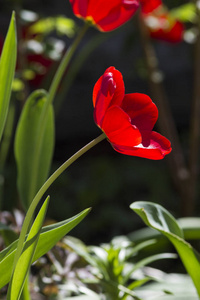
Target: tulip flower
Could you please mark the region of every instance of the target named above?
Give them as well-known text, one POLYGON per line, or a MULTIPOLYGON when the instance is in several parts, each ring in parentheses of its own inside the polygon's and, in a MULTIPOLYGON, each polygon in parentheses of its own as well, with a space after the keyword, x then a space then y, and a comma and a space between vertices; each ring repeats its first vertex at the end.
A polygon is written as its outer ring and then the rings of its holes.
POLYGON ((122 25, 130 19, 138 9, 140 1, 138 0, 69 0, 72 6, 73 11, 76 16, 83 19, 88 22, 94 25, 101 31, 111 31, 117 28, 122 25))
POLYGON ((145 14, 150 13, 154 10, 157 9, 157 8, 162 6, 162 1, 160 0, 140 0, 140 2, 142 9, 142 13, 145 14))
POLYGON ((124 84, 122 74, 113 67, 109 67, 95 84, 93 92, 94 118, 95 122, 106 135, 109 141, 115 150, 123 154, 124 154, 157 160, 164 158, 165 155, 171 153, 171 143, 167 138, 152 130, 158 118, 158 111, 156 106, 152 101, 150 97, 144 94, 139 93, 125 94, 124 84))
POLYGON ((161 40, 173 43, 180 42, 183 38, 184 27, 182 23, 174 18, 170 13, 167 8, 163 5, 161 0, 141 0, 141 16, 148 30, 151 37, 155 39, 161 40))
POLYGON ((183 24, 179 21, 178 21, 173 18, 168 14, 163 15, 158 17, 156 16, 148 17, 146 18, 145 23, 147 24, 150 31, 150 36, 155 39, 166 41, 172 43, 176 43, 182 41, 183 37, 184 28, 183 24))

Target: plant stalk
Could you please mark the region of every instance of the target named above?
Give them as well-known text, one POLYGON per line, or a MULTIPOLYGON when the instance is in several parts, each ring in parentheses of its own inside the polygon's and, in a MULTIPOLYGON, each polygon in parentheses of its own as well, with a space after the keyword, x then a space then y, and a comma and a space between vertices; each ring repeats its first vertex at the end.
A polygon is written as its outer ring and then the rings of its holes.
POLYGON ((103 132, 101 135, 93 140, 85 146, 82 148, 66 161, 51 175, 40 189, 34 198, 26 214, 19 239, 14 262, 13 265, 13 271, 21 254, 23 250, 24 243, 26 235, 28 230, 35 210, 42 197, 47 190, 56 179, 74 162, 85 153, 100 142, 106 138, 106 136, 103 132))

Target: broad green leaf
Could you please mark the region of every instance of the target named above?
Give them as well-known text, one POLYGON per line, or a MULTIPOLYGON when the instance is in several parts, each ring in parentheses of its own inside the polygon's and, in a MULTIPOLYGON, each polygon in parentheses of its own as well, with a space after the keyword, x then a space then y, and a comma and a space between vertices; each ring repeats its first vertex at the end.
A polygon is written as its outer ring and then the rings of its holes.
POLYGON ((3 48, 0 60, 0 140, 1 140, 5 123, 8 111, 9 104, 13 79, 15 70, 16 61, 17 45, 16 38, 15 17, 15 13, 13 12, 9 28, 3 48))
POLYGON ((7 299, 12 300, 19 299, 25 282, 26 278, 27 275, 32 262, 34 253, 37 246, 40 234, 40 233, 46 213, 49 202, 49 197, 47 197, 38 214, 31 228, 29 233, 25 244, 26 248, 21 255, 14 270, 11 281, 9 287, 7 299))
MULTIPOLYGON (((36 261, 39 258, 46 253, 62 238, 71 230, 80 223, 83 218, 89 213, 90 209, 87 209, 71 218, 55 224, 47 226, 42 228, 38 243, 32 262, 36 261)), ((16 241, 7 248, 0 252, 0 288, 6 285, 9 281, 11 277, 13 263, 17 245, 18 241, 16 241)), ((27 246, 26 244, 25 250, 27 246)))
POLYGON ((54 146, 54 114, 52 104, 45 113, 47 94, 44 90, 39 90, 32 93, 25 104, 18 125, 15 138, 15 154, 18 172, 18 179, 17 183, 21 201, 26 209, 28 208, 38 190, 43 184, 47 178, 51 164, 54 146), (46 114, 46 122, 43 122, 44 114, 46 114))
POLYGON ((200 278, 200 256, 194 248, 188 243, 183 239, 183 235, 181 230, 178 224, 171 214, 165 209, 161 206, 157 204, 149 202, 144 202, 136 202, 131 204, 131 209, 135 211, 142 219, 145 223, 147 225, 152 228, 157 230, 167 237, 172 243, 176 249, 188 273, 191 277, 193 281, 199 295, 200 297, 200 284, 199 286, 200 278))

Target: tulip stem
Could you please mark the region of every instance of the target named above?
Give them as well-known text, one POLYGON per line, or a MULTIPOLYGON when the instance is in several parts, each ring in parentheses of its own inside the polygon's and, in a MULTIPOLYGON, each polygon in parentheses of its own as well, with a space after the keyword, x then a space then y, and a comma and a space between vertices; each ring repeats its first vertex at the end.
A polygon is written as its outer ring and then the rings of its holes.
POLYGON ((58 177, 74 162, 85 153, 100 142, 106 138, 106 137, 105 133, 102 133, 102 134, 83 147, 66 161, 50 176, 40 189, 34 198, 26 214, 26 216, 24 220, 21 232, 18 243, 18 245, 17 249, 13 266, 13 271, 19 258, 23 250, 24 243, 26 234, 27 234, 31 221, 32 221, 32 217, 36 208, 42 197, 47 190, 58 177))

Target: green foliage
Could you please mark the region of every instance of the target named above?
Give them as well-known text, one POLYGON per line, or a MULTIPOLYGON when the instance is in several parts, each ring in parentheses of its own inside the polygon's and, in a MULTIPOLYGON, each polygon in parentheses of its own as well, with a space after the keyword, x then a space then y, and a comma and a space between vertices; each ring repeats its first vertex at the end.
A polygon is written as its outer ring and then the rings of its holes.
POLYGON ((200 218, 196 217, 184 217, 186 218, 181 218, 177 220, 179 225, 182 229, 184 233, 184 238, 187 240, 199 240, 200 238, 200 218))
MULTIPOLYGON (((154 282, 148 283, 144 286, 141 288, 137 289, 137 292, 143 300, 155 299, 158 300, 198 300, 199 298, 196 292, 195 288, 191 279, 188 275, 182 274, 167 274, 163 272, 159 271, 159 275, 160 279, 159 282, 154 282), (160 292, 163 291, 163 293, 160 292)), ((155 270, 151 270, 152 274, 155 270)))
POLYGON ((38 242, 40 235, 41 230, 46 213, 49 201, 49 197, 47 197, 38 214, 31 228, 27 238, 26 241, 26 248, 23 252, 16 264, 9 286, 7 298, 8 299, 16 300, 19 299, 25 282, 29 269, 32 263, 33 258, 38 242))
POLYGON ((16 38, 15 17, 15 13, 13 13, 10 24, 2 52, 0 62, 0 140, 1 140, 6 119, 8 111, 11 92, 13 79, 15 70, 16 61, 17 43, 16 38))
POLYGON ((76 23, 71 19, 62 16, 58 16, 56 17, 50 17, 41 19, 36 22, 31 26, 30 27, 29 32, 32 34, 48 34, 53 31, 57 31, 58 34, 62 34, 66 35, 71 38, 75 35, 76 23))
POLYGON ((144 275, 137 278, 136 271, 141 270, 144 266, 160 259, 171 258, 175 258, 174 254, 165 253, 147 257, 144 259, 138 261, 137 256, 139 251, 155 243, 155 240, 151 240, 141 243, 136 246, 129 240, 125 237, 119 237, 112 240, 110 244, 104 244, 101 246, 87 246, 79 240, 72 237, 68 237, 64 239, 64 243, 76 252, 80 256, 84 258, 92 268, 92 273, 94 276, 91 281, 86 278, 86 282, 92 284, 96 284, 101 287, 102 292, 106 295, 106 299, 121 299, 126 300, 128 296, 132 296, 134 300, 139 298, 133 290, 153 279, 144 275))
MULTIPOLYGON (((50 250, 54 245, 80 222, 88 213, 91 209, 87 209, 82 212, 69 219, 47 226, 42 228, 39 238, 38 243, 32 262, 36 261, 39 258, 50 250)), ((0 288, 6 285, 9 281, 11 277, 13 264, 17 246, 18 242, 19 241, 15 241, 9 246, 0 252, 0 288)), ((24 251, 29 248, 29 243, 25 243, 24 251)))
POLYGON ((193 22, 195 21, 197 17, 196 12, 196 7, 194 3, 190 2, 190 3, 185 4, 171 10, 170 9, 170 14, 177 19, 182 22, 193 22))
POLYGON ((135 211, 142 219, 145 223, 147 225, 152 228, 157 230, 167 237, 172 243, 176 249, 179 254, 182 261, 187 271, 191 277, 193 281, 199 295, 200 297, 200 288, 199 284, 200 280, 200 256, 194 248, 188 243, 184 240, 182 231, 179 226, 178 223, 168 211, 161 206, 157 204, 148 202, 144 202, 136 202, 131 205, 131 209, 135 211))
POLYGON ((47 93, 43 90, 39 90, 32 93, 25 104, 18 124, 15 139, 15 154, 18 172, 18 189, 23 206, 27 209, 32 201, 35 195, 47 178, 49 171, 52 159, 54 147, 54 114, 52 105, 50 105, 46 112, 47 93))

